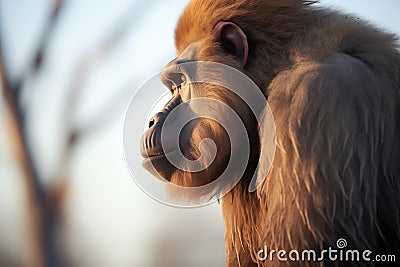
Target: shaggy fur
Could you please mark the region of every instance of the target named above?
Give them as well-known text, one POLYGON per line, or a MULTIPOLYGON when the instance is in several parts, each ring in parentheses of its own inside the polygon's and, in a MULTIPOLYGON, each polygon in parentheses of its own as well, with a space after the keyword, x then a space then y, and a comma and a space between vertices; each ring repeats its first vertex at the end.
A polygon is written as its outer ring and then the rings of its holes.
MULTIPOLYGON (((225 63, 243 71, 256 82, 267 98, 275 118, 277 134, 277 148, 272 167, 266 180, 255 193, 248 193, 247 188, 251 173, 247 173, 236 187, 223 198, 222 205, 226 229, 227 266, 285 266, 290 263, 274 261, 259 262, 256 253, 266 245, 274 250, 311 249, 320 250, 329 246, 336 248, 336 239, 345 238, 352 249, 370 249, 376 254, 395 254, 400 259, 400 91, 399 81, 400 59, 394 36, 383 32, 352 16, 314 7, 311 1, 289 0, 192 0, 178 22, 175 36, 178 55, 191 43, 198 43, 198 59, 225 63), (248 64, 243 68, 223 52, 213 34, 214 27, 221 20, 234 22, 241 27, 249 39, 250 53, 248 64)), ((292 266, 350 266, 357 263, 297 262, 292 266)), ((373 266, 373 263, 361 262, 357 265, 373 266)))

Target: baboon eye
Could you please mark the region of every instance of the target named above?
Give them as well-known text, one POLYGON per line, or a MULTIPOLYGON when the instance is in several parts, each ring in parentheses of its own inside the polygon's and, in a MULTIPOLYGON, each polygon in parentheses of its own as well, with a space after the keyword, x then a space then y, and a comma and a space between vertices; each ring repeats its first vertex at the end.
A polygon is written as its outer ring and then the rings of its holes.
POLYGON ((181 73, 180 79, 181 81, 180 85, 182 86, 186 84, 187 80, 186 75, 181 73))
POLYGON ((181 73, 172 73, 169 75, 169 79, 171 82, 171 87, 170 89, 173 95, 176 90, 180 90, 182 86, 184 86, 187 82, 187 78, 185 74, 181 73))

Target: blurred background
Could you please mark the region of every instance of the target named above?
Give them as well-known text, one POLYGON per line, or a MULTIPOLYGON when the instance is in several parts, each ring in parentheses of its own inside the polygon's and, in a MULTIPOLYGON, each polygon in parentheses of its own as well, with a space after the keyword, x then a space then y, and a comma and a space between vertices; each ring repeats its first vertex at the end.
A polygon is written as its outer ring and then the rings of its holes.
MULTIPOLYGON (((149 267, 169 267, 224 266, 224 235, 222 215, 218 204, 196 209, 180 209, 168 207, 151 199, 136 186, 129 174, 123 158, 122 133, 124 114, 134 93, 146 79, 156 73, 175 56, 173 34, 175 23, 188 0, 161 1, 117 0, 112 1, 100 0, 0 0, 0 67, 2 96, 0 100, 0 266, 67 266, 126 267, 130 266, 149 267)), ((398 16, 400 2, 396 0, 376 1, 329 1, 319 3, 324 6, 334 6, 368 20, 390 32, 400 34, 400 22, 398 16)))

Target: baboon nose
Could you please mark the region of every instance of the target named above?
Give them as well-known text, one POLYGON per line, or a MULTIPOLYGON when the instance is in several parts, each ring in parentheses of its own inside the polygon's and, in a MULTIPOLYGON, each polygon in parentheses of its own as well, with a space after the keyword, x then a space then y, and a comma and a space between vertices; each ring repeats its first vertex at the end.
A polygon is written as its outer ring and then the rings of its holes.
POLYGON ((156 123, 160 121, 160 120, 163 116, 163 114, 164 113, 160 112, 156 114, 149 120, 149 125, 148 123, 149 128, 153 127, 156 123))
POLYGON ((154 117, 150 119, 149 124, 149 128, 151 128, 155 123, 155 118, 154 117))

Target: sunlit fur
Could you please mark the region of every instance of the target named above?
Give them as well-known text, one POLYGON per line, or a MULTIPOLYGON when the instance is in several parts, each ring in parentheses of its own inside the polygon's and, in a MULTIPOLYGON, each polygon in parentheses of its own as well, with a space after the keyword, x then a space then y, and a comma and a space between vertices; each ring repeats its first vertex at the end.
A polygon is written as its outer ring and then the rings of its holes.
MULTIPOLYGON (((175 35, 178 55, 191 43, 199 42, 197 59, 221 62, 242 70, 257 83, 267 97, 275 118, 277 134, 277 148, 272 168, 266 180, 255 193, 248 193, 244 178, 223 200, 222 204, 226 230, 227 266, 279 266, 289 264, 281 262, 257 262, 256 253, 266 245, 271 249, 321 249, 328 246, 336 247, 337 238, 346 238, 349 248, 370 249, 377 254, 399 253, 400 241, 400 92, 399 80, 400 60, 393 36, 376 29, 360 19, 334 11, 314 7, 311 1, 287 0, 194 0, 189 3, 178 23, 175 35), (248 37, 250 49, 248 64, 243 69, 235 60, 224 53, 213 34, 213 28, 221 20, 232 21, 241 27, 248 37)), ((326 263, 296 262, 293 266, 322 266, 326 263)), ((206 88, 216 98, 224 99, 223 95, 206 88)), ((194 133, 199 139, 203 133, 194 133)), ((260 125, 261 131, 269 131, 260 125)), ((359 265, 368 264, 360 261, 359 265)))

